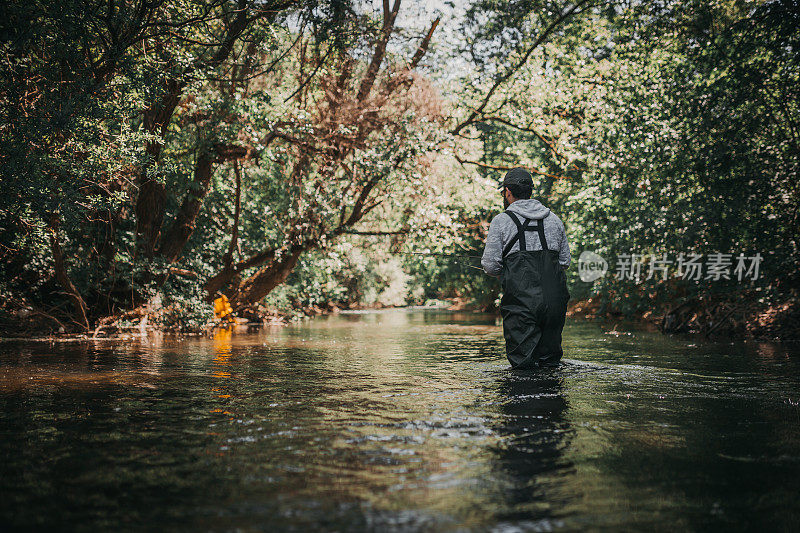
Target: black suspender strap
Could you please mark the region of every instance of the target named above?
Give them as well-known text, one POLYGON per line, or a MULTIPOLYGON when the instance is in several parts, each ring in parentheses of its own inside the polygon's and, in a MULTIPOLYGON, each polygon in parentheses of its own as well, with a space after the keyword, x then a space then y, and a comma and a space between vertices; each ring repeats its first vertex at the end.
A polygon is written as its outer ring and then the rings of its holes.
POLYGON ((511 219, 517 227, 517 237, 510 240, 503 251, 503 258, 509 253, 515 242, 519 241, 520 249, 521 251, 525 250, 525 242, 523 226, 517 218, 513 213, 509 211, 504 211, 511 219))
POLYGON ((544 219, 537 220, 537 227, 536 227, 539 237, 542 249, 547 250, 549 249, 547 243, 544 231, 544 225, 543 223, 544 219))
POLYGON ((511 219, 517 227, 517 234, 516 238, 512 238, 505 247, 502 255, 503 259, 508 254, 515 243, 519 241, 519 247, 520 251, 526 251, 526 247, 525 232, 530 231, 537 231, 541 246, 543 250, 548 250, 547 242, 544 231, 543 219, 524 219, 524 223, 521 223, 515 214, 507 210, 505 212, 511 219))

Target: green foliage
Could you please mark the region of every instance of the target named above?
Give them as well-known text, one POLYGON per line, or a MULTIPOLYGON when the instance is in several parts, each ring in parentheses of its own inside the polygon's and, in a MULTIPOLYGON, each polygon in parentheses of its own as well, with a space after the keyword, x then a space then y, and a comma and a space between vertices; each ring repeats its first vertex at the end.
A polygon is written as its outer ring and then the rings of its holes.
POLYGON ((299 316, 305 313, 331 309, 335 307, 343 309, 377 306, 405 305, 408 290, 405 275, 398 260, 378 250, 363 247, 363 243, 356 243, 344 240, 324 251, 316 251, 306 254, 284 284, 272 291, 264 300, 266 304, 291 316, 299 316))
MULTIPOLYGON (((494 111, 479 115, 472 127, 482 141, 481 162, 490 165, 524 165, 539 172, 538 197, 565 219, 575 259, 582 250, 593 250, 610 261, 611 273, 590 285, 580 281, 574 268, 569 272, 573 298, 598 297, 602 310, 632 315, 673 306, 692 297, 743 293, 790 295, 799 278, 798 245, 798 136, 799 45, 798 10, 794 2, 688 2, 621 4, 588 10, 531 55, 525 67, 498 91, 487 108, 494 111), (667 252, 674 261, 679 252, 763 254, 762 278, 756 283, 707 279, 632 282, 615 278, 615 258, 622 254, 660 254, 667 252)), ((522 49, 534 36, 518 44, 522 49)))
MULTIPOLYGON (((584 247, 610 253, 681 253, 763 253, 762 278, 755 285, 786 294, 798 279, 798 193, 796 186, 799 150, 793 124, 799 119, 797 105, 800 83, 797 12, 790 2, 740 4, 727 2, 684 2, 656 14, 643 5, 615 24, 617 45, 609 59, 614 62, 615 79, 604 95, 604 105, 616 120, 603 120, 595 129, 602 156, 594 158, 594 170, 586 173, 580 191, 571 199, 577 235, 584 247)), ((736 280, 629 284, 606 279, 595 287, 609 305, 632 314, 674 300, 677 294, 737 293, 749 288, 736 280)))
MULTIPOLYGON (((368 66, 383 33, 384 16, 351 2, 93 2, 9 1, 0 8, 0 179, 0 275, 4 295, 75 327, 81 301, 93 326, 100 318, 158 302, 163 326, 197 330, 210 320, 209 294, 224 292, 244 306, 268 293, 267 304, 286 310, 421 303, 429 299, 458 298, 488 309, 498 300, 498 283, 478 272, 479 260, 452 254, 480 256, 489 220, 502 209, 494 185, 507 167, 525 165, 538 177, 536 196, 565 220, 574 257, 590 249, 611 260, 619 254, 736 253, 763 254, 762 280, 748 288, 768 297, 793 290, 800 276, 798 162, 800 28, 796 1, 733 1, 599 2, 482 1, 439 8, 445 16, 433 37, 429 62, 405 71, 431 21, 396 28, 372 81, 368 66), (65 257, 64 272, 56 272, 57 250, 65 257)), ((633 315, 688 298, 743 290, 739 282, 621 281, 609 275, 591 285, 578 281, 574 267, 570 272, 572 298, 600 297, 602 309, 633 315)))

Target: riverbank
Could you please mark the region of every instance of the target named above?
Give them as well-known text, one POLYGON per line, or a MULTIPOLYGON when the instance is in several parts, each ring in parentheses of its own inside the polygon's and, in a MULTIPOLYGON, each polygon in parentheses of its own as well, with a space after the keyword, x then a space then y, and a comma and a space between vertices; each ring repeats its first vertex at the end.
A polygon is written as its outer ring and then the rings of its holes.
POLYGON ((793 341, 800 340, 800 297, 793 295, 778 301, 764 301, 741 294, 739 298, 715 298, 710 296, 691 298, 684 301, 659 308, 649 309, 637 317, 627 317, 612 306, 604 307, 600 298, 596 297, 570 302, 567 313, 568 317, 579 317, 589 319, 600 318, 631 321, 649 325, 666 334, 696 334, 708 337, 724 337, 734 339, 751 339, 781 341, 793 341))
POLYGON ((99 319, 94 328, 88 331, 77 331, 68 324, 49 314, 27 305, 14 310, 4 309, 0 323, 0 341, 80 342, 90 340, 109 340, 122 341, 140 338, 155 334, 165 334, 175 336, 207 336, 219 329, 281 327, 317 316, 353 312, 366 312, 389 309, 423 310, 430 309, 476 311, 462 302, 439 300, 428 300, 422 305, 392 306, 382 305, 339 307, 334 304, 287 309, 281 309, 260 304, 243 309, 234 316, 219 318, 209 309, 207 321, 195 328, 186 328, 183 322, 170 319, 174 310, 151 306, 142 306, 133 310, 99 319))
MULTIPOLYGON (((475 313, 498 312, 474 305, 469 300, 456 298, 444 300, 427 300, 424 305, 394 306, 357 306, 342 308, 332 305, 283 310, 261 305, 246 309, 233 318, 224 320, 211 317, 201 328, 193 329, 165 325, 158 312, 140 309, 100 320, 95 328, 87 332, 75 332, 53 327, 51 318, 34 312, 22 313, 16 326, 6 318, 2 323, 0 341, 81 342, 89 340, 122 341, 160 334, 188 337, 209 335, 221 328, 247 328, 282 327, 316 316, 395 309, 421 310, 430 309, 475 313)), ((629 329, 657 331, 667 334, 683 334, 714 338, 747 339, 777 341, 789 341, 800 340, 800 307, 796 299, 758 308, 753 305, 724 301, 712 302, 699 299, 680 304, 668 309, 649 310, 639 316, 627 316, 611 308, 603 308, 600 298, 589 298, 569 302, 567 317, 610 324, 610 333, 624 334, 629 329)))

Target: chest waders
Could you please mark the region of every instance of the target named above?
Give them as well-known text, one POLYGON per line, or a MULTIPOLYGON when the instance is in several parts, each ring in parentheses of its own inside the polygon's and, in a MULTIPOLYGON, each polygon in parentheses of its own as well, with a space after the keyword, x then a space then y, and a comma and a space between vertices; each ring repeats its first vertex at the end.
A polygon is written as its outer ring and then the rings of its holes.
POLYGON ((500 304, 507 356, 513 368, 530 368, 557 364, 562 357, 561 336, 565 321, 566 306, 570 296, 567 289, 565 275, 558 261, 558 251, 548 249, 542 220, 524 219, 522 223, 513 212, 505 211, 517 227, 517 236, 508 243, 503 252, 503 263, 501 281, 503 296, 500 304), (542 250, 528 250, 526 246, 526 232, 537 232, 542 250), (519 251, 508 253, 518 241, 519 251))

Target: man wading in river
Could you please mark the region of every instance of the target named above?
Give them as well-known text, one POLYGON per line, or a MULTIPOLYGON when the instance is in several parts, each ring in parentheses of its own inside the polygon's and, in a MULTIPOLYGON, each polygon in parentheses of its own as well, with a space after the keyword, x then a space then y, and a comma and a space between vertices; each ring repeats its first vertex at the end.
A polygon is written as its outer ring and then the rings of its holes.
POLYGON ((500 277, 502 290, 501 311, 507 356, 513 368, 531 368, 557 364, 562 357, 561 336, 565 321, 566 305, 569 298, 564 271, 571 262, 569 246, 562 221, 539 201, 531 198, 533 185, 530 173, 519 167, 507 172, 501 186, 506 210, 491 221, 481 264, 488 275, 500 277))

